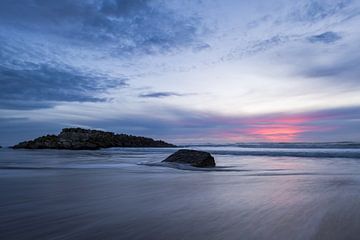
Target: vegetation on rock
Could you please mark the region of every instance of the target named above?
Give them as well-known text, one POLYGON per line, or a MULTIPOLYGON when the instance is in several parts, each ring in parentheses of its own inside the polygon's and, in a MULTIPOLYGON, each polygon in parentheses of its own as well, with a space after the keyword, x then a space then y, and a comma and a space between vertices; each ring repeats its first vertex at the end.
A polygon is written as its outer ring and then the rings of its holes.
POLYGON ((117 134, 110 132, 78 128, 64 128, 59 135, 48 135, 40 137, 30 141, 22 142, 14 146, 15 149, 21 148, 30 149, 62 149, 81 150, 85 149, 90 150, 94 150, 102 148, 119 147, 175 147, 175 145, 167 143, 163 141, 150 138, 121 134, 117 134))

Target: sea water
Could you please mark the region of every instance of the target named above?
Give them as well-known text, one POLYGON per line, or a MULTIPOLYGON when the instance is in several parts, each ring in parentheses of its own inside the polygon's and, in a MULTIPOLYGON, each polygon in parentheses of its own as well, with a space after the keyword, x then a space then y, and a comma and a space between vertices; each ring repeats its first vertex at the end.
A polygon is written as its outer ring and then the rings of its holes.
POLYGON ((44 150, 26 150, 0 149, 0 238, 5 240, 40 239, 196 239, 202 240, 235 239, 360 239, 360 145, 347 143, 313 144, 271 144, 247 143, 249 144, 185 146, 194 149, 210 151, 216 159, 217 167, 213 169, 197 169, 189 167, 170 168, 158 164, 178 148, 116 148, 93 151, 44 150))

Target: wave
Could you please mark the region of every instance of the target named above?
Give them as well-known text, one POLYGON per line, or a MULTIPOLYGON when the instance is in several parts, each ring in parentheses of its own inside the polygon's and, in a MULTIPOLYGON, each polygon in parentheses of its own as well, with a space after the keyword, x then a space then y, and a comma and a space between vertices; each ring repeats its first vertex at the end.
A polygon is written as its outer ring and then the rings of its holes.
POLYGON ((351 158, 360 159, 360 151, 322 151, 324 152, 318 151, 278 151, 274 150, 274 151, 269 150, 263 151, 250 150, 244 151, 234 151, 218 150, 209 151, 213 154, 224 155, 247 156, 258 156, 287 157, 308 157, 315 158, 351 158))
POLYGON ((138 165, 143 165, 153 167, 163 167, 170 168, 192 172, 226 172, 230 173, 232 172, 241 174, 241 176, 248 177, 261 176, 265 177, 280 176, 314 176, 318 175, 319 176, 342 176, 346 175, 350 176, 359 174, 355 173, 347 173, 325 172, 317 172, 309 171, 311 172, 303 171, 293 171, 290 169, 240 169, 235 166, 218 166, 211 168, 201 168, 193 167, 187 164, 168 163, 158 162, 154 162, 147 161, 143 162, 139 162, 138 165))
POLYGON ((63 170, 84 169, 119 169, 123 167, 124 166, 137 165, 135 164, 115 164, 117 165, 111 164, 78 164, 76 165, 62 165, 42 166, 33 165, 23 166, 17 166, 5 165, 1 166, 0 164, 0 169, 3 170, 63 170))
POLYGON ((3 170, 62 170, 73 169, 75 168, 61 167, 45 167, 27 166, 0 166, 0 169, 3 170))
POLYGON ((280 142, 250 142, 249 143, 245 143, 223 144, 205 144, 185 145, 181 147, 230 147, 253 148, 285 148, 295 149, 299 148, 308 149, 360 149, 360 142, 324 142, 318 143, 320 142, 298 142, 294 143, 280 142))
POLYGON ((219 166, 208 168, 204 168, 194 167, 190 165, 186 164, 173 163, 155 162, 145 161, 143 162, 139 162, 138 165, 143 165, 153 167, 165 167, 183 170, 195 171, 206 172, 246 172, 251 171, 253 170, 243 169, 235 169, 231 166, 219 166))

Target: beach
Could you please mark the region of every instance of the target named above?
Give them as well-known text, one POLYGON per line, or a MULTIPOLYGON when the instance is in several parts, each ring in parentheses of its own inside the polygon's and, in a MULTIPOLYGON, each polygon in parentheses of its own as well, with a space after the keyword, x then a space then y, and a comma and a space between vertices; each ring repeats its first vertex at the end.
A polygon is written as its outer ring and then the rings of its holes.
POLYGON ((213 169, 180 169, 158 166, 151 166, 147 164, 159 162, 178 149, 172 148, 145 149, 117 148, 94 151, 44 150, 14 150, 5 148, 0 150, 0 239, 167 239, 341 239, 357 239, 360 234, 360 148, 319 148, 315 149, 292 148, 282 149, 258 147, 254 148, 234 146, 196 146, 192 148, 210 151, 216 159, 217 167, 213 169), (338 157, 315 155, 320 152, 336 152, 338 157), (277 156, 276 152, 296 152, 291 156, 277 156), (300 156, 307 152, 316 152, 310 156, 300 156))

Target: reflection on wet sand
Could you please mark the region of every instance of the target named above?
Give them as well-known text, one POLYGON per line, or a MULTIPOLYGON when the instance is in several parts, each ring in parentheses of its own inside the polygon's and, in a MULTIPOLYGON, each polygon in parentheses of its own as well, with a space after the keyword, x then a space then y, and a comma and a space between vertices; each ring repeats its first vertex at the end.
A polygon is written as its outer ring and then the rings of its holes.
POLYGON ((147 152, 112 150, 97 153, 77 152, 58 152, 54 154, 44 151, 22 151, 14 153, 10 150, 1 150, 0 187, 1 191, 0 214, 0 239, 177 239, 314 239, 357 239, 360 234, 360 186, 359 163, 358 159, 268 157, 225 155, 215 155, 220 171, 196 171, 138 164, 142 162, 156 162, 156 159, 162 160, 170 151, 158 149, 147 152))

